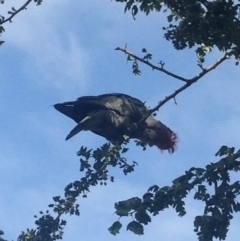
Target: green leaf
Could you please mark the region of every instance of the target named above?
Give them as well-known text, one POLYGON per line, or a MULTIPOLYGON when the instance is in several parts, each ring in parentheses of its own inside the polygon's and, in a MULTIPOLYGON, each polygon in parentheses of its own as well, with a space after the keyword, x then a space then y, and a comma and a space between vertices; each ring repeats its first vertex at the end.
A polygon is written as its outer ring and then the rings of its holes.
POLYGON ((136 16, 138 12, 138 8, 137 5, 134 5, 132 8, 132 15, 134 20, 135 20, 135 16, 136 16))
POLYGON ((152 54, 149 53, 147 54, 143 57, 143 59, 148 61, 148 60, 152 59, 152 54))
POLYGON ((233 148, 234 147, 230 148, 226 146, 222 146, 219 150, 215 155, 216 156, 230 155, 233 154, 235 149, 233 148))
POLYGON ((134 170, 133 166, 126 165, 123 170, 124 174, 127 175, 129 173, 133 172, 134 170))
POLYGON ((155 185, 151 186, 148 190, 150 193, 150 191, 155 192, 157 192, 159 190, 159 186, 155 185))
POLYGON ((171 22, 172 21, 174 16, 171 14, 168 16, 167 17, 168 22, 171 22))
POLYGON ((137 211, 140 206, 142 202, 140 198, 136 197, 130 199, 123 201, 122 201, 115 203, 116 214, 120 216, 127 216, 130 211, 132 210, 137 211))
POLYGON ((91 153, 92 150, 90 149, 91 150, 87 150, 87 147, 81 146, 80 150, 77 152, 78 157, 79 156, 82 156, 86 158, 87 159, 90 157, 91 153))
POLYGON ((131 222, 127 225, 127 230, 129 230, 138 235, 142 235, 144 234, 144 230, 142 224, 138 223, 140 222, 133 221, 131 222))
POLYGON ((140 69, 139 69, 137 60, 134 60, 132 67, 134 75, 135 74, 136 75, 140 75, 141 73, 140 69))
POLYGON ((132 61, 133 60, 130 55, 128 55, 127 60, 128 61, 132 61))
POLYGON ((235 212, 240 212, 240 203, 236 201, 236 202, 233 203, 233 208, 235 212))
POLYGON ((0 26, 0 33, 4 32, 5 30, 3 26, 1 24, 0 26))
POLYGON ((55 202, 59 202, 59 201, 61 197, 59 196, 54 196, 53 199, 55 202))
POLYGON ((118 221, 117 221, 113 223, 112 226, 108 228, 109 232, 115 236, 117 233, 118 235, 120 228, 121 230, 122 224, 118 221))
POLYGON ((130 148, 123 148, 122 150, 122 154, 127 152, 129 149, 130 148))
POLYGON ((137 221, 146 225, 150 222, 151 222, 151 218, 150 217, 146 212, 147 211, 139 211, 135 213, 135 217, 137 221))

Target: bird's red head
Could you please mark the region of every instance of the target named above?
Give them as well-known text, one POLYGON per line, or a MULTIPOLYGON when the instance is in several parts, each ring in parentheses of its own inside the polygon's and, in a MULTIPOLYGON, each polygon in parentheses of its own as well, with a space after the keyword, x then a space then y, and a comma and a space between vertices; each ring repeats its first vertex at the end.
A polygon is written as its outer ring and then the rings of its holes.
POLYGON ((155 122, 149 121, 151 122, 147 121, 148 125, 150 123, 145 129, 143 133, 143 136, 146 141, 148 144, 157 146, 161 151, 166 150, 170 151, 169 152, 169 153, 173 153, 176 149, 176 144, 178 140, 177 135, 170 129, 159 121, 153 121, 155 122))

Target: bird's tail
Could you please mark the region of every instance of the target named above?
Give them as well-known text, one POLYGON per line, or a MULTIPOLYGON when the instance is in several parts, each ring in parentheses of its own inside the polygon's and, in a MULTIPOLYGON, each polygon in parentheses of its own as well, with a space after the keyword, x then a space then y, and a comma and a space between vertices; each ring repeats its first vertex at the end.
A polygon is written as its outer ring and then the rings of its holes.
POLYGON ((92 117, 88 116, 86 117, 73 128, 67 136, 66 139, 67 140, 69 139, 81 131, 85 129, 85 123, 89 121, 91 118, 92 117))
POLYGON ((54 107, 54 108, 63 114, 67 116, 72 119, 78 123, 81 119, 81 115, 80 117, 76 112, 74 108, 74 106, 72 102, 66 102, 64 103, 55 104, 54 107))

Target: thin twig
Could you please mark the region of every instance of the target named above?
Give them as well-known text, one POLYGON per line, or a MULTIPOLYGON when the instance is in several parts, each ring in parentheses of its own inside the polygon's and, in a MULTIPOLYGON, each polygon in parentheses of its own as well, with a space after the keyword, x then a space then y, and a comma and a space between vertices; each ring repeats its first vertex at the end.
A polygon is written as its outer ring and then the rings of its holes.
POLYGON ((165 98, 164 100, 160 101, 158 105, 150 110, 149 109, 149 114, 151 114, 158 110, 162 106, 171 99, 175 99, 175 98, 178 94, 192 85, 192 84, 196 82, 206 74, 217 67, 219 65, 224 61, 227 59, 229 59, 230 56, 233 55, 234 51, 233 51, 226 53, 226 54, 214 63, 207 68, 202 71, 197 75, 191 79, 187 80, 187 83, 185 84, 181 87, 175 91, 170 95, 166 97, 165 98))
POLYGON ((170 95, 166 97, 165 98, 164 100, 160 101, 158 105, 150 110, 149 109, 149 114, 151 114, 158 110, 162 106, 167 102, 173 98, 173 99, 181 92, 189 87, 194 83, 196 82, 206 74, 217 67, 219 65, 224 61, 227 59, 229 59, 232 54, 233 56, 234 51, 233 51, 226 53, 226 54, 214 63, 207 68, 202 71, 197 75, 191 79, 188 79, 186 84, 185 84, 181 87, 175 91, 170 95))
POLYGON ((11 16, 1 21, 0 20, 0 25, 1 25, 9 21, 10 23, 12 19, 15 15, 16 15, 21 11, 25 9, 26 9, 27 5, 29 5, 32 0, 28 0, 24 5, 17 10, 11 13, 11 16))
POLYGON ((118 47, 114 50, 118 50, 123 52, 129 56, 130 56, 135 59, 149 66, 154 70, 155 70, 155 69, 164 73, 173 77, 174 78, 178 79, 184 82, 187 82, 187 79, 172 73, 173 72, 168 71, 163 68, 163 65, 160 66, 162 67, 159 67, 142 58, 139 57, 130 52, 125 48, 122 48, 118 47))

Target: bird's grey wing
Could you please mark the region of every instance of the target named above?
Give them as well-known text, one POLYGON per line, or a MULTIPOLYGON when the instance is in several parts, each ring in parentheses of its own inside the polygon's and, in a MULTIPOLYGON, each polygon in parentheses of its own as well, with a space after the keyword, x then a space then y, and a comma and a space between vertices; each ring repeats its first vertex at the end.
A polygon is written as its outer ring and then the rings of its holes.
POLYGON ((107 112, 107 110, 102 110, 98 111, 93 111, 91 112, 78 123, 70 132, 67 136, 66 139, 67 140, 69 139, 78 133, 83 130, 88 130, 92 131, 97 130, 102 127, 101 126, 105 119, 107 112))

